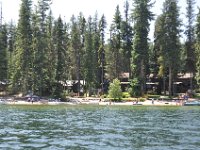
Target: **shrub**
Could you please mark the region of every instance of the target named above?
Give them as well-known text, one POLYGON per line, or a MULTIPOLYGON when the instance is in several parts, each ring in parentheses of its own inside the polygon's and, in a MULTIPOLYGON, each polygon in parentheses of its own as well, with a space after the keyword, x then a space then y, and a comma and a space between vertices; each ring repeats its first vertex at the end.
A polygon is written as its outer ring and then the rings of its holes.
POLYGON ((160 95, 148 95, 148 98, 152 98, 159 99, 160 97, 160 95))
POLYGON ((129 98, 130 96, 131 95, 127 92, 123 92, 122 95, 123 98, 129 98))
POLYGON ((129 92, 131 96, 137 96, 141 95, 139 87, 139 80, 137 78, 133 78, 135 79, 131 80, 131 84, 130 82, 131 87, 129 88, 129 92))
POLYGON ((139 98, 140 103, 141 102, 144 102, 145 100, 145 98, 139 98))
POLYGON ((110 84, 108 94, 109 92, 109 97, 114 99, 115 100, 121 100, 122 96, 122 92, 120 84, 120 81, 118 79, 114 79, 113 81, 114 82, 110 84))

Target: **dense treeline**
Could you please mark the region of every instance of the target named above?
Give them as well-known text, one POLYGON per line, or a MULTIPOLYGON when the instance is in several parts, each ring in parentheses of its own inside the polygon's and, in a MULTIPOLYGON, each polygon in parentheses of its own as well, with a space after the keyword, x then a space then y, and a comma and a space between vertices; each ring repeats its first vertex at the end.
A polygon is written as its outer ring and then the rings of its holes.
MULTIPOLYGON (((18 24, 14 25, 13 23, 0 25, 0 79, 1 83, 8 83, 8 89, 10 93, 21 93, 26 94, 31 91, 35 94, 43 96, 48 95, 60 97, 65 93, 64 85, 67 80, 76 80, 78 85, 77 90, 78 94, 82 89, 80 83, 82 79, 85 83, 84 92, 87 93, 95 89, 104 89, 107 82, 120 77, 121 73, 128 72, 131 87, 130 91, 132 95, 142 95, 146 93, 146 84, 148 76, 152 74, 162 80, 164 85, 168 82, 168 86, 169 95, 173 95, 173 82, 176 81, 177 74, 181 72, 188 72, 195 75, 195 77, 191 76, 190 89, 194 89, 194 83, 200 84, 200 64, 199 60, 200 52, 200 8, 197 16, 194 12, 195 0, 187 0, 187 10, 186 12, 187 24, 183 25, 180 19, 180 14, 177 0, 165 0, 163 5, 162 14, 155 18, 155 16, 151 11, 154 3, 149 0, 139 0, 125 1, 124 6, 124 12, 120 12, 120 6, 117 6, 113 16, 113 21, 108 28, 105 15, 99 17, 97 13, 87 18, 81 13, 77 16, 72 15, 71 19, 68 23, 60 17, 54 18, 51 9, 51 0, 38 0, 38 6, 32 7, 32 0, 21 0, 18 24), (154 42, 149 42, 148 36, 150 28, 150 22, 155 19, 154 42), (181 43, 180 39, 181 29, 182 25, 185 27, 186 43, 181 43), (107 37, 107 29, 109 29, 109 37, 107 37)), ((165 86, 163 87, 162 91, 166 91, 165 86)))

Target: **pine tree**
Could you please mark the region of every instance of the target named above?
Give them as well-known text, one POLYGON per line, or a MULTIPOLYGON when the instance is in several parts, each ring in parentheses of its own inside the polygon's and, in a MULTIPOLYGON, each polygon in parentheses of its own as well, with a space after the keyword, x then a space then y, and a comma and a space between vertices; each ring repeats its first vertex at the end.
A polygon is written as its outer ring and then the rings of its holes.
POLYGON ((120 62, 122 61, 121 52, 121 25, 122 22, 121 13, 119 9, 119 4, 116 8, 116 11, 114 17, 113 24, 113 28, 114 32, 112 33, 113 37, 113 41, 114 53, 114 60, 113 60, 115 64, 115 78, 119 78, 120 74, 122 71, 122 67, 120 62))
POLYGON ((191 75, 190 80, 190 89, 193 89, 193 75, 194 75, 196 70, 195 69, 195 59, 196 61, 195 54, 195 50, 194 45, 195 41, 194 32, 194 25, 193 27, 194 19, 194 7, 195 1, 193 0, 187 0, 187 15, 186 13, 187 22, 185 34, 187 38, 185 43, 186 53, 186 70, 188 73, 189 71, 191 75))
POLYGON ((145 93, 146 89, 145 87, 146 83, 146 77, 147 73, 146 68, 147 70, 148 56, 148 48, 149 50, 148 41, 148 37, 150 22, 153 18, 153 15, 150 9, 153 5, 153 3, 150 3, 150 0, 134 0, 134 9, 133 13, 134 25, 134 38, 133 42, 132 61, 132 68, 133 78, 134 80, 138 80, 140 87, 139 91, 142 96, 145 93))
POLYGON ((45 31, 46 29, 46 25, 47 11, 50 10, 50 7, 52 0, 38 0, 38 9, 39 13, 38 11, 40 22, 40 28, 42 33, 43 33, 47 32, 45 31))
POLYGON ((104 15, 102 15, 102 16, 99 23, 100 39, 100 46, 98 52, 98 59, 100 72, 101 80, 101 89, 103 93, 102 94, 104 93, 104 89, 105 73, 105 63, 106 65, 105 58, 105 32, 106 24, 106 20, 104 15))
POLYGON ((57 60, 55 48, 54 43, 55 39, 56 41, 55 33, 53 32, 54 26, 53 28, 53 23, 54 19, 52 15, 52 11, 50 11, 48 17, 47 15, 46 23, 46 27, 45 31, 46 29, 47 46, 46 50, 47 60, 47 74, 48 78, 47 82, 47 86, 49 95, 51 95, 53 94, 55 90, 54 87, 56 72, 56 64, 57 60))
POLYGON ((42 62, 40 52, 41 38, 42 38, 40 30, 40 25, 38 13, 37 8, 34 13, 32 15, 32 43, 33 57, 32 55, 33 62, 32 69, 33 67, 33 72, 32 79, 33 85, 32 89, 31 89, 34 94, 41 95, 42 86, 41 82, 42 78, 41 74, 41 60, 42 62))
MULTIPOLYGON (((81 40, 80 32, 77 19, 76 19, 74 15, 71 18, 71 33, 70 31, 71 37, 71 61, 73 68, 72 72, 73 76, 72 78, 78 80, 78 84, 80 84, 80 61, 82 45, 81 40)), ((80 95, 80 87, 79 85, 77 93, 78 92, 80 95)))
POLYGON ((113 21, 110 27, 110 38, 108 50, 106 56, 108 58, 106 58, 108 66, 107 67, 108 74, 110 75, 111 80, 117 78, 119 78, 120 74, 124 71, 123 63, 122 41, 122 33, 121 35, 122 20, 121 13, 119 9, 119 5, 117 5, 114 16, 113 21))
POLYGON ((32 39, 31 22, 31 0, 22 0, 19 14, 19 18, 18 22, 16 40, 16 48, 14 54, 14 59, 13 61, 15 65, 15 69, 12 75, 11 80, 13 91, 18 92, 16 91, 20 91, 25 94, 30 90, 32 89, 32 62, 33 64, 32 57, 33 53, 32 52, 31 43, 32 39))
POLYGON ((96 69, 95 71, 95 65, 90 65, 93 64, 95 57, 95 52, 93 48, 93 29, 92 22, 93 24, 92 20, 91 15, 88 19, 86 26, 85 39, 85 45, 84 62, 84 76, 86 83, 86 90, 90 90, 90 89, 94 88, 95 81, 94 79, 96 69))
POLYGON ((99 24, 97 11, 96 13, 93 20, 93 28, 92 26, 93 30, 93 40, 92 38, 93 43, 92 46, 93 44, 94 54, 94 63, 93 61, 94 65, 93 63, 95 70, 94 80, 95 84, 95 88, 100 88, 101 80, 101 74, 100 72, 98 60, 99 60, 98 56, 98 52, 100 45, 100 37, 99 24))
POLYGON ((179 37, 180 33, 180 25, 179 13, 179 9, 177 5, 177 0, 166 0, 163 6, 164 6, 163 11, 163 22, 164 20, 163 27, 163 31, 162 37, 164 42, 162 44, 162 51, 165 65, 167 68, 169 72, 168 71, 169 80, 169 84, 168 89, 170 97, 173 93, 173 86, 174 78, 177 74, 179 70, 178 71, 180 64, 180 41, 179 37))
POLYGON ((3 82, 7 81, 8 77, 8 63, 7 48, 7 29, 6 25, 1 25, 0 28, 0 85, 2 81, 3 82))
POLYGON ((155 65, 153 66, 154 72, 157 76, 163 80, 163 87, 164 95, 166 95, 166 84, 167 68, 165 63, 165 59, 163 51, 165 49, 164 47, 165 43, 164 34, 165 36, 164 27, 164 15, 159 15, 161 16, 158 16, 155 23, 154 40, 154 46, 153 50, 154 56, 154 63, 155 65))
MULTIPOLYGON (((196 58, 200 58, 200 8, 198 8, 198 12, 196 20, 197 24, 196 22, 196 33, 195 31, 196 37, 195 50, 196 58)), ((200 59, 197 59, 196 64, 196 69, 197 71, 195 77, 196 80, 198 85, 200 85, 200 59)))
POLYGON ((78 95, 80 95, 81 89, 81 81, 80 83, 81 77, 83 77, 84 70, 83 65, 84 59, 83 55, 84 56, 85 40, 85 36, 86 22, 85 18, 81 12, 80 13, 78 17, 78 25, 80 40, 80 45, 77 55, 78 53, 77 58, 77 65, 78 69, 77 72, 78 88, 78 95))
POLYGON ((62 84, 65 83, 66 77, 68 75, 66 75, 67 57, 67 50, 65 44, 64 46, 66 38, 65 37, 65 31, 66 33, 63 22, 61 18, 62 17, 59 17, 55 24, 54 30, 55 34, 55 42, 54 40, 55 46, 55 51, 57 56, 56 69, 56 74, 55 78, 56 82, 56 86, 54 95, 57 97, 58 97, 62 96, 63 92, 62 84))
POLYGON ((132 30, 131 24, 129 12, 129 4, 128 0, 126 0, 124 7, 124 20, 122 20, 121 27, 122 44, 123 52, 123 59, 122 63, 123 69, 124 72, 128 72, 131 77, 131 63, 130 63, 132 47, 133 30, 133 28, 132 30))
POLYGON ((50 79, 48 75, 48 55, 47 55, 49 48, 48 50, 47 34, 47 30, 46 32, 47 26, 47 16, 49 12, 50 8, 51 0, 39 0, 38 3, 38 14, 37 12, 38 17, 40 34, 39 47, 37 48, 39 48, 36 55, 38 59, 38 63, 39 62, 37 70, 39 74, 38 75, 39 84, 38 85, 39 89, 38 94, 41 95, 46 95, 48 92, 49 94, 48 87, 49 89, 48 85, 50 81, 49 81, 50 79))
POLYGON ((16 32, 16 26, 14 25, 13 24, 12 20, 8 26, 8 37, 7 41, 8 57, 8 79, 11 79, 12 74, 15 69, 14 67, 15 63, 14 65, 13 60, 15 48, 16 32))

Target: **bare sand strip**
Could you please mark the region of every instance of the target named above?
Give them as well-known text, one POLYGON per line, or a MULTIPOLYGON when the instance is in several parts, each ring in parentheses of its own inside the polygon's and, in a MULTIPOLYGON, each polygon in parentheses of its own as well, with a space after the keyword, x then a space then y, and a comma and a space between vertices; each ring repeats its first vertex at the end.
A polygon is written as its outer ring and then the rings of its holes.
POLYGON ((182 106, 182 104, 181 102, 173 101, 162 101, 156 100, 152 101, 150 100, 146 100, 143 102, 137 102, 139 103, 133 102, 113 102, 107 101, 96 99, 85 99, 77 98, 73 100, 75 101, 65 102, 58 102, 40 101, 36 102, 20 101, 9 101, 4 104, 13 105, 77 105, 81 104, 96 105, 106 105, 123 106, 156 106, 182 106))
POLYGON ((152 101, 148 100, 147 100, 143 102, 134 103, 136 102, 100 102, 99 105, 127 105, 131 106, 129 105, 138 106, 181 106, 182 104, 177 102, 173 102, 161 101, 154 101, 152 104, 152 101))

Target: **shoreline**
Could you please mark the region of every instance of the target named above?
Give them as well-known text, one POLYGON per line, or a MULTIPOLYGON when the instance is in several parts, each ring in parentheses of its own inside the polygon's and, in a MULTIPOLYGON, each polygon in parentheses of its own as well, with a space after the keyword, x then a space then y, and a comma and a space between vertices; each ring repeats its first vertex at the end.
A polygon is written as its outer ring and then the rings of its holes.
POLYGON ((100 105, 105 106, 103 105, 120 106, 183 106, 183 102, 181 101, 170 101, 154 100, 152 103, 152 100, 146 100, 143 102, 115 102, 105 101, 101 101, 98 99, 92 99, 92 100, 77 98, 73 98, 73 100, 69 102, 50 102, 46 100, 44 101, 30 102, 21 100, 13 101, 7 101, 0 103, 0 104, 9 105, 100 105))

